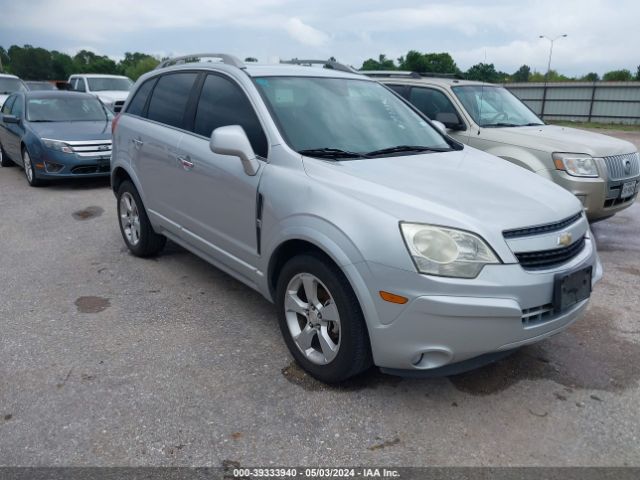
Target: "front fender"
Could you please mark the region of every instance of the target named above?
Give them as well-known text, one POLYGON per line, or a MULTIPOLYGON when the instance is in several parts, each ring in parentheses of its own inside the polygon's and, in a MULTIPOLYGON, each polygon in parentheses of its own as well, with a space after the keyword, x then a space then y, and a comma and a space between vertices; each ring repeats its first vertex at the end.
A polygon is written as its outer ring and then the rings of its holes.
POLYGON ((539 151, 535 152, 527 149, 510 145, 496 145, 486 150, 486 152, 501 158, 533 172, 540 174, 551 179, 541 171, 548 171, 551 166, 551 155, 545 152, 539 151))

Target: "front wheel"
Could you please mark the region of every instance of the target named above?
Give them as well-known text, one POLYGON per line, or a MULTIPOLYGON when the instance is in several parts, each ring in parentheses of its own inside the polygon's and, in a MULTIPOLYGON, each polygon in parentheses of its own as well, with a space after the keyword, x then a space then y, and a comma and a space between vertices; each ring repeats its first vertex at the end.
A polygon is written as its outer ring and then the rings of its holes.
POLYGON ((32 163, 31 158, 26 148, 22 149, 22 156, 24 172, 27 180, 30 186, 35 187, 42 185, 42 181, 36 177, 35 169, 32 163))
POLYGON ((117 204, 119 221, 121 233, 126 245, 133 254, 140 257, 147 257, 157 255, 164 248, 167 238, 156 233, 151 225, 137 190, 131 181, 124 181, 118 190, 117 197, 117 204))
POLYGON ((364 317, 358 301, 347 279, 337 266, 321 255, 305 254, 294 257, 285 264, 279 276, 277 292, 277 300, 280 327, 286 343, 295 360, 310 374, 323 382, 332 383, 343 381, 369 368, 371 364, 370 345, 364 317))

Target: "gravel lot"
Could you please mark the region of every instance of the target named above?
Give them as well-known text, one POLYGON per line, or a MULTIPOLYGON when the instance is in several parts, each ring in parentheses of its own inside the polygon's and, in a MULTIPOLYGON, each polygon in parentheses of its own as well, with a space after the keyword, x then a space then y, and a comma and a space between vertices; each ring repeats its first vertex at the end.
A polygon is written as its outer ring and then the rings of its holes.
MULTIPOLYGON (((371 372, 341 388, 330 388, 313 381, 294 366, 278 331, 274 307, 253 291, 173 244, 158 259, 140 260, 128 254, 118 232, 114 197, 106 182, 67 183, 36 189, 28 187, 20 168, 0 169, 0 465, 178 465, 219 466, 227 460, 250 465, 640 465, 640 320, 640 204, 594 227, 606 273, 595 291, 587 315, 568 330, 493 365, 457 377, 424 380, 402 379, 371 372)), ((640 145, 640 133, 622 132, 624 136, 640 145)))

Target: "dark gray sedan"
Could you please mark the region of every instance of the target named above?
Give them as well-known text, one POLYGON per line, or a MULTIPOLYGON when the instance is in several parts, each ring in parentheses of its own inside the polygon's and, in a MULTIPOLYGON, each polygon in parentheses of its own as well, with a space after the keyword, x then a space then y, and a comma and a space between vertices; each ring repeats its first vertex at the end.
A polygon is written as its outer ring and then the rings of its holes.
POLYGON ((7 99, 2 108, 0 116, 0 164, 5 167, 15 164, 22 166, 29 185, 36 186, 47 180, 63 178, 92 177, 108 176, 110 169, 111 145, 111 126, 112 114, 94 95, 59 91, 32 91, 15 93, 7 99))

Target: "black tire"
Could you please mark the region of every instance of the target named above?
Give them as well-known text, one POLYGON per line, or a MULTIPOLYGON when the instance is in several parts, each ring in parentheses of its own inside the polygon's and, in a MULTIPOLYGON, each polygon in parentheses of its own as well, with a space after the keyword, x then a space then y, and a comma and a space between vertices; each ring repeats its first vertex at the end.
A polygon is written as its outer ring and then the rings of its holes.
POLYGON ((26 179, 28 183, 31 187, 38 187, 43 185, 43 181, 36 176, 36 171, 34 167, 32 162, 31 157, 26 147, 23 147, 21 153, 22 153, 23 169, 24 174, 26 179))
POLYGON ((147 257, 154 256, 162 251, 166 243, 166 237, 155 232, 150 223, 140 196, 132 182, 126 179, 120 186, 117 193, 117 205, 118 221, 123 239, 126 245, 133 255, 140 257, 147 257), (129 236, 125 231, 125 226, 122 220, 123 196, 127 199, 131 198, 135 203, 139 220, 139 226, 138 241, 130 240, 129 236))
POLYGON ((310 253, 296 256, 289 260, 283 267, 278 277, 276 298, 280 328, 286 344, 297 363, 312 376, 325 383, 335 383, 343 381, 368 369, 372 363, 370 344, 366 323, 358 300, 345 275, 330 259, 320 254, 310 253), (334 301, 340 317, 340 340, 337 354, 330 362, 320 365, 311 361, 298 347, 293 337, 287 321, 285 303, 289 283, 300 274, 312 274, 326 287, 334 301))
POLYGON ((3 167, 10 167, 15 165, 15 163, 9 159, 9 158, 6 154, 1 144, 0 145, 0 166, 3 167))

